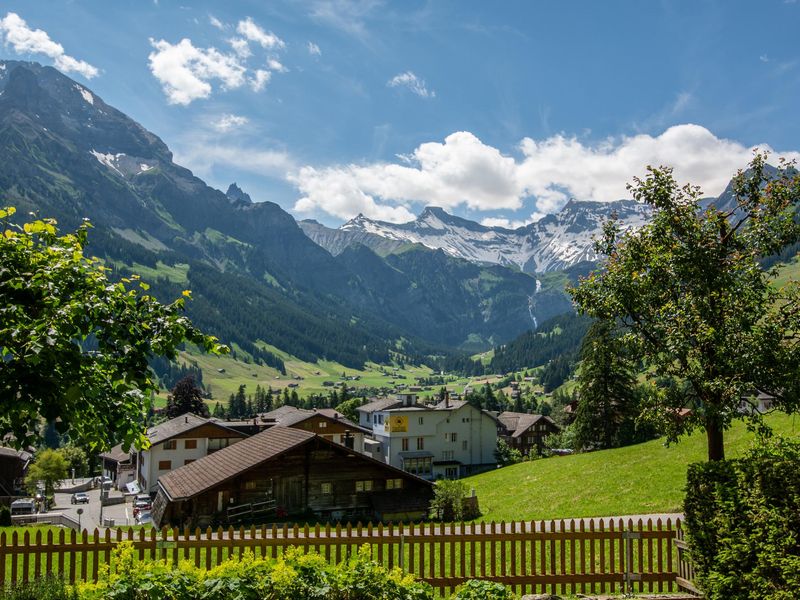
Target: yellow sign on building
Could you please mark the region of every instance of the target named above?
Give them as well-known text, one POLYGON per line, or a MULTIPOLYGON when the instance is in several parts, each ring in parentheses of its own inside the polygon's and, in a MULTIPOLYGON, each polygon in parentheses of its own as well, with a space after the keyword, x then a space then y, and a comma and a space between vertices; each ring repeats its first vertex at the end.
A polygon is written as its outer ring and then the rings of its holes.
POLYGON ((387 421, 388 428, 387 426, 388 431, 393 432, 408 432, 408 416, 402 416, 398 415, 396 416, 391 416, 387 421))

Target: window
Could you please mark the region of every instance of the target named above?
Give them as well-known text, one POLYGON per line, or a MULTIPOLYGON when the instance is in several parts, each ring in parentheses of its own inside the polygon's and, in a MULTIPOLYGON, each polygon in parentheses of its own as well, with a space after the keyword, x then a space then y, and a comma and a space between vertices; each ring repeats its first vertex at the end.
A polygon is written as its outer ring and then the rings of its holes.
POLYGON ((378 424, 383 424, 384 419, 382 414, 378 415, 378 424))
POLYGON ((424 423, 424 419, 423 417, 419 417, 418 419, 418 423, 421 425, 425 424, 424 423))
POLYGON ((468 450, 468 442, 467 440, 463 440, 462 443, 462 450, 468 450))
POLYGON ((197 440, 195 439, 188 439, 184 441, 184 448, 188 450, 191 449, 196 449, 197 447, 197 440))
POLYGON ((445 433, 445 441, 448 441, 453 442, 457 441, 457 435, 454 431, 453 433, 445 433))
POLYGON ((355 488, 356 492, 365 492, 372 491, 373 487, 372 484, 374 483, 370 480, 361 480, 355 482, 355 488))
POLYGON ((442 452, 443 460, 447 461, 449 460, 453 460, 454 454, 455 453, 451 450, 446 450, 442 452))
POLYGON ((163 443, 163 449, 166 450, 173 450, 177 449, 177 440, 172 439, 174 440, 169 440, 163 443))
POLYGON ((321 483, 321 494, 324 495, 331 495, 332 493, 332 483, 328 482, 325 482, 321 483))
POLYGON ((404 451, 408 451, 409 449, 409 438, 402 438, 402 444, 401 442, 402 450, 404 451))
POLYGON ((257 481, 255 480, 250 480, 245 482, 245 490, 255 490, 257 487, 257 481))
POLYGON ((450 441, 452 442, 456 442, 457 440, 457 434, 456 432, 452 432, 450 441))
POLYGON ((418 437, 416 442, 416 446, 417 450, 424 450, 424 438, 422 437, 418 437))
POLYGON ((432 460, 429 456, 425 458, 411 458, 403 460, 403 469, 412 474, 423 476, 430 476, 432 472, 432 460))
POLYGON ((395 479, 386 479, 386 490, 397 489, 402 489, 403 485, 403 480, 399 478, 395 479))
POLYGON ((184 461, 184 465, 190 464, 190 463, 194 462, 195 459, 187 459, 185 460, 184 461))
POLYGON ((161 470, 171 470, 171 460, 160 460, 158 464, 158 469, 161 470))
POLYGON ((229 444, 229 439, 225 438, 217 438, 213 439, 209 439, 208 446, 209 451, 213 451, 227 447, 229 444))

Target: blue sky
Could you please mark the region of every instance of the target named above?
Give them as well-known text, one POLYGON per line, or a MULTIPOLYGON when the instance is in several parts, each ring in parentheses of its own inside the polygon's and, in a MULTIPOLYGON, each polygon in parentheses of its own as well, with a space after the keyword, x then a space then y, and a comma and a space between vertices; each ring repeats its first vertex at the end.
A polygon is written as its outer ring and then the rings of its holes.
POLYGON ((788 158, 796 158, 800 136, 800 2, 789 0, 736 1, 478 2, 383 2, 376 0, 237 2, 38 2, 7 0, 0 12, 0 57, 32 59, 59 67, 165 140, 179 162, 222 190, 235 180, 256 200, 273 200, 297 216, 336 225, 360 212, 376 218, 403 222, 430 204, 488 224, 519 225, 560 209, 567 200, 611 200, 626 196, 625 185, 649 163, 671 164, 679 177, 703 185, 709 195, 719 193, 736 168, 744 166, 754 145, 763 145, 788 158))

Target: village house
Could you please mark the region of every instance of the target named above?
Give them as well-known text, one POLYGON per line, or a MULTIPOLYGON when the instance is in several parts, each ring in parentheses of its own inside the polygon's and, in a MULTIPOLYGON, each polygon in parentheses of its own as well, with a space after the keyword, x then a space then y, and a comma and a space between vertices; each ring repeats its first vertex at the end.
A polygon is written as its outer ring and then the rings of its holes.
POLYGON ((157 482, 159 477, 169 472, 206 456, 241 440, 247 436, 243 433, 234 430, 210 419, 188 413, 147 429, 147 436, 151 444, 148 449, 138 451, 135 461, 138 469, 137 480, 143 492, 150 493, 157 491, 157 482))
POLYGON ((433 406, 419 404, 415 394, 401 394, 392 399, 378 400, 358 408, 360 424, 370 423, 374 442, 367 444, 367 448, 386 463, 427 479, 454 479, 496 467, 497 422, 491 415, 462 400, 453 401, 448 398, 433 406))
POLYGON ((252 523, 278 518, 302 517, 325 520, 406 521, 425 517, 433 494, 431 483, 330 441, 311 431, 275 426, 242 441, 161 476, 158 481, 158 492, 152 512, 155 526, 184 525, 204 527, 217 524, 252 523))
POLYGON ((127 485, 136 481, 136 462, 137 454, 134 452, 125 452, 122 448, 122 443, 113 447, 109 450, 99 455, 101 462, 101 473, 104 478, 112 482, 113 486, 123 491, 127 485))
POLYGON ((534 454, 542 455, 544 450, 544 440, 547 435, 560 432, 560 427, 548 416, 533 414, 506 411, 497 415, 498 429, 498 436, 502 439, 512 448, 517 450, 524 456, 530 456, 534 454))
POLYGON ((301 409, 286 404, 272 411, 258 415, 251 420, 231 421, 218 420, 218 422, 230 428, 249 435, 253 435, 276 425, 301 429, 317 433, 326 439, 343 445, 358 452, 364 452, 364 440, 372 432, 349 420, 345 416, 334 409, 327 408, 313 409, 301 409))
POLYGON ((12 497, 18 495, 22 492, 24 485, 23 481, 32 457, 32 452, 1 446, 0 447, 0 496, 12 497))

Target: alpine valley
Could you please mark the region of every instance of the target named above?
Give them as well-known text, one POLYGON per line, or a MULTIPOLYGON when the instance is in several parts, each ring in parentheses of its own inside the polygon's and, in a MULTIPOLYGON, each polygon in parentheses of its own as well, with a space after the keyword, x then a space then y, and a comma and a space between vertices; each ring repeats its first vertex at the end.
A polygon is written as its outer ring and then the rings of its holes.
POLYGON ((56 219, 62 231, 74 230, 86 217, 93 223, 89 251, 104 260, 119 277, 139 273, 161 300, 170 300, 191 288, 193 297, 186 311, 198 326, 261 363, 283 368, 273 348, 310 362, 325 358, 355 368, 367 361, 386 362, 396 351, 407 357, 485 350, 511 340, 545 320, 573 310, 563 286, 592 267, 592 239, 613 210, 626 228, 643 224, 649 215, 641 204, 626 200, 613 203, 571 202, 559 213, 515 230, 483 226, 433 207, 425 209, 414 222, 400 225, 375 221, 359 216, 335 230, 311 221, 298 222, 274 202, 255 202, 234 184, 224 193, 211 187, 175 162, 168 147, 155 135, 81 85, 55 69, 28 62, 0 60, 0 190, 3 205, 17 206, 19 216, 31 212, 56 219))

